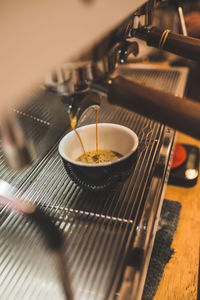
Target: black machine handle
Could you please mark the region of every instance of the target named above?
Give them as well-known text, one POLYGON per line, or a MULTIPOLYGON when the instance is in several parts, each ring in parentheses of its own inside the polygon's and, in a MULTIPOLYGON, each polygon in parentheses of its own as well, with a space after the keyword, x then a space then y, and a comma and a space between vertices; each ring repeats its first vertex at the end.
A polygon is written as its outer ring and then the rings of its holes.
POLYGON ((119 105, 126 108, 134 111, 141 114, 160 122, 166 124, 171 127, 194 137, 200 140, 200 104, 187 98, 183 98, 172 95, 165 92, 161 91, 148 87, 142 85, 126 79, 118 75, 117 77, 109 81, 108 94, 108 101, 113 104, 119 105))
POLYGON ((186 36, 184 36, 181 34, 174 33, 169 30, 164 30, 164 31, 156 27, 152 27, 152 28, 139 29, 135 32, 135 36, 146 41, 147 45, 162 49, 172 53, 183 57, 186 58, 198 61, 200 61, 200 41, 199 39, 186 36))

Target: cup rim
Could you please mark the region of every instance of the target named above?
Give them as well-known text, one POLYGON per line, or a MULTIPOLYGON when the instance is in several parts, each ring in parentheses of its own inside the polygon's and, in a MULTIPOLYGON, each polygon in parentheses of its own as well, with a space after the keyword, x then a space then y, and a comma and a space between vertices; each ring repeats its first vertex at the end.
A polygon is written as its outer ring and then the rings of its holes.
MULTIPOLYGON (((78 166, 95 168, 93 167, 104 167, 114 165, 119 163, 125 160, 129 157, 136 151, 138 147, 139 141, 137 134, 131 129, 126 126, 114 123, 98 123, 98 127, 104 127, 106 126, 118 128, 122 128, 132 136, 135 142, 131 150, 124 155, 120 158, 115 161, 106 162, 102 163, 94 164, 79 162, 72 159, 66 155, 65 155, 63 150, 62 147, 67 136, 76 134, 73 130, 72 130, 63 136, 59 143, 58 147, 58 151, 60 155, 65 161, 73 164, 78 166)), ((84 128, 92 127, 96 127, 95 123, 87 125, 83 126, 82 126, 76 129, 78 132, 84 130, 84 128)))

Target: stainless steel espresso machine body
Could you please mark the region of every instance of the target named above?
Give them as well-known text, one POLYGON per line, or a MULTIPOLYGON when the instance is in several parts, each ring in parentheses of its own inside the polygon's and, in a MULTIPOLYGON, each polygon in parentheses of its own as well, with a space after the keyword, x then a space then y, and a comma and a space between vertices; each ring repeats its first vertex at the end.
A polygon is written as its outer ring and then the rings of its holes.
MULTIPOLYGON (((138 55, 138 43, 134 36, 149 40, 149 35, 157 36, 157 31, 150 31, 152 13, 157 1, 82 1, 61 1, 55 5, 53 0, 40 4, 34 1, 28 7, 26 1, 20 0, 19 5, 27 14, 20 10, 19 15, 23 17, 13 30, 22 29, 25 23, 30 32, 39 34, 32 36, 33 41, 40 41, 39 36, 44 37, 40 50, 42 54, 38 56, 38 69, 35 65, 35 45, 24 43, 24 48, 30 52, 23 51, 24 64, 20 67, 20 78, 5 75, 2 93, 8 104, 2 104, 1 137, 0 178, 7 186, 6 197, 0 181, 0 202, 2 206, 0 220, 1 239, 0 252, 1 285, 0 290, 1 299, 78 299, 137 299, 141 299, 147 271, 153 245, 168 176, 170 159, 174 141, 175 131, 168 124, 184 130, 183 122, 173 123, 174 117, 163 119, 165 114, 160 114, 160 108, 154 103, 144 106, 143 98, 148 99, 147 94, 152 94, 155 99, 161 98, 173 101, 181 101, 187 79, 187 70, 183 68, 157 67, 147 67, 137 64, 124 64, 130 54, 138 55), (91 105, 100 100, 99 122, 112 122, 124 125, 135 131, 139 138, 138 158, 134 171, 120 190, 114 188, 104 193, 92 193, 84 190, 74 183, 67 175, 57 151, 59 141, 66 131, 70 131, 68 112, 79 113, 79 126, 95 122, 95 118, 92 110, 85 110, 91 105), (58 256, 56 251, 48 247, 44 235, 49 234, 42 220, 46 216, 62 235, 62 255, 58 256), (3 201, 4 197, 19 199, 31 205, 31 213, 42 211, 39 217, 26 218, 27 213, 20 209, 11 211, 8 202, 3 201), (18 168, 21 162, 26 164, 33 158, 26 155, 26 160, 21 153, 27 153, 25 145, 26 141, 31 141, 29 145, 35 159, 31 166, 21 170, 9 168, 3 152, 9 152, 9 156, 18 168), (38 15, 38 26, 29 26, 35 15, 38 15), (40 84, 35 91, 26 93, 38 80, 40 84), (13 88, 12 92, 6 88, 8 77, 13 88), (45 18, 45 27, 40 27, 41 15, 45 18), (53 75, 47 72, 60 63, 53 75), (15 120, 23 130, 24 136, 19 128, 16 133, 15 120), (92 95, 89 102, 83 101, 88 94, 92 95), (9 107, 16 118, 7 113, 9 107), (53 39, 55 43, 54 49, 50 48, 53 39), (39 79, 46 73, 45 80, 39 79), (156 86, 157 92, 153 91, 152 86, 156 86), (29 68, 25 63, 30 59, 29 68), (119 92, 123 85, 123 94, 119 92), (81 111, 82 103, 86 105, 81 111), (146 94, 137 91, 142 89, 146 94), (13 82, 18 80, 18 86, 13 82), (94 100, 93 95, 99 95, 94 100)), ((5 7, 5 16, 13 17, 15 22, 15 14, 9 13, 10 6, 5 7)), ((20 59, 13 58, 14 75, 20 59)), ((22 38, 27 37, 26 30, 21 30, 22 38)), ((168 33, 164 33, 165 43, 167 38, 168 33)), ((195 124, 200 120, 195 116, 195 124)), ((161 32, 159 41, 164 36, 161 32)), ((197 111, 195 106, 191 112, 197 111)))
MULTIPOLYGON (((136 132, 139 138, 139 145, 137 162, 133 173, 120 190, 116 189, 101 193, 93 193, 85 191, 70 180, 64 168, 57 149, 59 137, 71 130, 65 119, 62 119, 62 127, 57 128, 58 122, 47 102, 42 103, 43 98, 33 102, 22 111, 17 111, 20 122, 31 131, 32 137, 39 148, 42 141, 46 141, 46 152, 43 152, 43 158, 36 160, 32 166, 24 170, 14 171, 8 168, 2 152, 0 161, 1 165, 1 179, 10 184, 14 189, 14 197, 33 204, 47 214, 62 234, 63 240, 64 263, 68 271, 74 299, 137 299, 141 298, 162 204, 175 132, 162 124, 120 107, 109 104, 105 98, 101 99, 101 107, 99 113, 99 122, 112 122, 127 126, 136 132), (54 141, 47 139, 52 137, 54 131, 54 141)), ((57 260, 47 246, 43 235, 34 222, 24 216, 9 211, 2 207, 1 214, 1 275, 2 281, 0 292, 3 299, 43 299, 47 296, 51 299, 66 299, 60 277, 57 271, 57 260)), ((153 84, 157 83, 160 89, 168 88, 172 93, 182 95, 187 76, 187 70, 166 68, 148 69, 139 66, 134 69, 131 64, 130 68, 121 69, 121 73, 131 73, 131 77, 138 81, 153 84)), ((86 113, 80 120, 79 126, 96 122, 93 110, 86 113)))

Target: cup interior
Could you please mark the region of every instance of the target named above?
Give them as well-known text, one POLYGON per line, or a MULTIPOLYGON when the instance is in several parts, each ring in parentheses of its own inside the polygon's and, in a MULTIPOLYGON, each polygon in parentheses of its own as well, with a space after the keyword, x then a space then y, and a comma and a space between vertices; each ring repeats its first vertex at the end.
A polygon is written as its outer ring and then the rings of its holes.
MULTIPOLYGON (((116 124, 108 123, 98 123, 98 149, 108 149, 119 153, 123 156, 118 160, 122 160, 129 156, 137 149, 138 145, 138 138, 136 134, 130 129, 124 126, 116 124)), ((90 166, 107 165, 112 163, 116 163, 118 161, 95 164, 88 164, 75 161, 79 156, 83 154, 83 151, 79 140, 75 132, 72 131, 63 137, 59 144, 59 152, 63 159, 73 163, 77 165, 86 165, 90 166)), ((77 130, 81 138, 86 152, 96 149, 96 124, 91 124, 78 128, 77 130)))

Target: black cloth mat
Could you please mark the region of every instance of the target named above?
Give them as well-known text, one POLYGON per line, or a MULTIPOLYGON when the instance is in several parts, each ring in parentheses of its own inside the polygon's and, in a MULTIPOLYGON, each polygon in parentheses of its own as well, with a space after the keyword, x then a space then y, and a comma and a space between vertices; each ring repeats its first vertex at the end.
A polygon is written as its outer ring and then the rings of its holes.
POLYGON ((152 300, 155 295, 161 279, 163 274, 165 265, 166 265, 175 251, 171 247, 172 242, 176 230, 180 212, 181 206, 179 202, 164 200, 157 232, 156 235, 151 257, 148 270, 146 279, 143 293, 142 300, 152 300))

